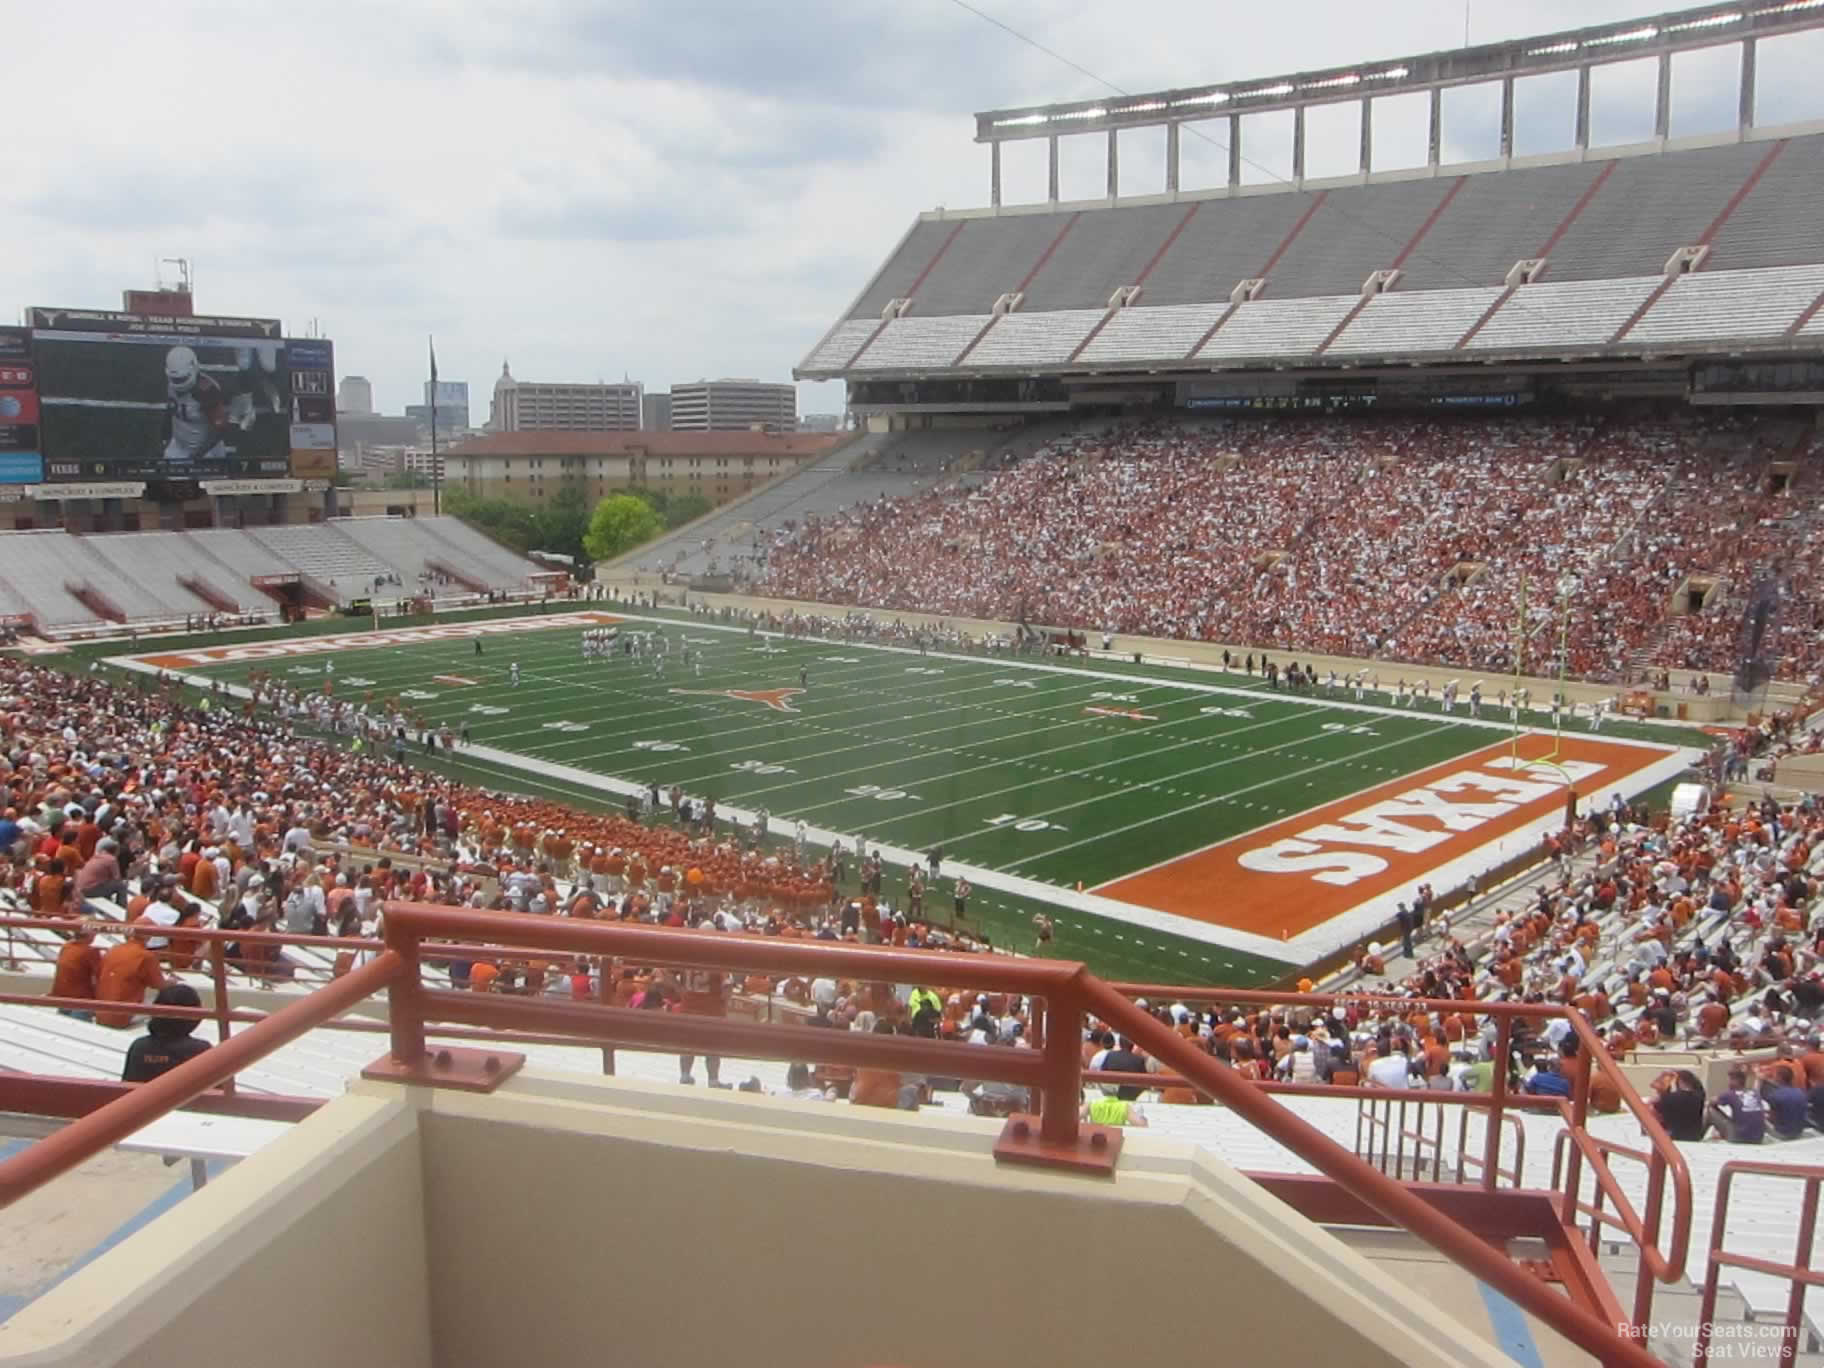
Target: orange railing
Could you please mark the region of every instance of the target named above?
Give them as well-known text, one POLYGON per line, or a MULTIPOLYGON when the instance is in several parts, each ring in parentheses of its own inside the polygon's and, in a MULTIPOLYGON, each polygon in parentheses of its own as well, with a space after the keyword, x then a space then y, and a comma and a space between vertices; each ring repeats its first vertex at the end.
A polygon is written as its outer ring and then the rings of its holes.
MULTIPOLYGON (((385 907, 386 948, 364 965, 0 1164, 0 1206, 10 1202, 168 1111, 191 1101, 272 1050, 383 989, 389 993, 390 1056, 370 1068, 369 1076, 488 1089, 512 1073, 520 1058, 501 1048, 467 1053, 427 1043, 448 1024, 471 1027, 504 1045, 507 1031, 547 1032, 570 1041, 747 1058, 806 1061, 1015 1084, 1031 1090, 1038 1115, 1010 1119, 995 1152, 1004 1161, 1055 1164, 1107 1172, 1121 1136, 1079 1122, 1084 1027, 1092 1015, 1129 1038, 1198 1091, 1227 1107, 1387 1220, 1422 1239, 1604 1363, 1644 1367, 1655 1362, 1631 1332, 1553 1290, 1415 1191, 1387 1176, 1133 1003, 1127 990, 1096 979, 1081 964, 719 934, 396 903, 385 907), (986 1048, 936 1040, 749 1023, 719 1018, 430 988, 421 980, 420 963, 451 953, 450 941, 464 948, 542 950, 672 969, 846 978, 886 984, 929 984, 1027 996, 1033 1000, 1034 1049, 986 1048)), ((1504 1043, 1516 1017, 1561 1015, 1561 1009, 1525 1005, 1401 1002, 1402 1010, 1470 1010, 1496 1016, 1504 1043)), ((1199 992, 1142 985, 1140 991, 1174 998, 1323 1006, 1343 999, 1285 994, 1199 992)), ((1500 1142, 1495 1109, 1506 1099, 1504 1071, 1498 1068, 1495 1095, 1463 1100, 1491 1108, 1491 1157, 1500 1142)), ((1688 1209, 1675 1222, 1674 1251, 1656 1266, 1682 1268, 1688 1209)), ((1689 1179, 1667 1140, 1675 1194, 1689 1207, 1689 1179)), ((1574 1134, 1580 1134, 1588 1087, 1568 1107, 1574 1134)), ((249 940, 248 932, 185 932, 185 938, 249 940)), ((1613 1068, 1585 1023, 1580 1028, 1600 1067, 1613 1068)), ((1592 1161, 1599 1182, 1613 1183, 1605 1168, 1592 1161)), ((1615 1073, 1625 1098, 1633 1089, 1615 1073)))
MULTIPOLYGON (((1567 1127, 1559 1134, 1554 1157, 1553 1186, 1559 1195, 1562 1222, 1571 1227, 1579 1214, 1592 1217, 1588 1239, 1594 1252, 1604 1223, 1623 1227, 1640 1250, 1630 1334, 1646 1334, 1656 1282, 1674 1282, 1683 1277, 1694 1206, 1688 1164, 1652 1109, 1625 1076, 1583 1013, 1560 1005, 1298 994, 1249 990, 1183 989, 1163 985, 1119 984, 1119 990, 1132 996, 1182 1001, 1294 1008, 1359 1005, 1408 1013, 1459 1014, 1492 1018, 1496 1027, 1492 1089, 1488 1095, 1435 1093, 1414 1094, 1425 1102, 1475 1107, 1489 1112, 1483 1157, 1466 1165, 1479 1170, 1481 1186, 1492 1191, 1505 1171, 1499 1163, 1503 1123, 1510 1109, 1556 1109, 1567 1127), (1516 1097, 1508 1089, 1507 1069, 1516 1021, 1541 1021, 1567 1019, 1591 1065, 1580 1072, 1570 1100, 1516 1097), (1646 1138, 1647 1149, 1634 1151, 1595 1138, 1586 1129, 1591 1083, 1598 1070, 1608 1079, 1646 1138), (1626 1157, 1647 1166, 1645 1213, 1638 1212, 1608 1163, 1610 1156, 1626 1157), (1579 1197, 1585 1163, 1596 1190, 1596 1202, 1587 1204, 1579 1197), (1671 1233, 1661 1246, 1662 1211, 1669 1191, 1672 1201, 1671 1233)), ((1349 1096, 1358 1090, 1324 1088, 1325 1095, 1349 1096)), ((1386 1098, 1385 1089, 1362 1094, 1386 1098)))
POLYGON ((1824 1270, 1812 1267, 1812 1254, 1820 1207, 1820 1188, 1824 1183, 1824 1166, 1786 1165, 1752 1161, 1730 1161, 1723 1166, 1717 1186, 1705 1282, 1692 1361, 1697 1365, 1709 1363, 1709 1349, 1721 1271, 1726 1267, 1758 1272, 1788 1280, 1788 1303, 1780 1340, 1780 1362, 1794 1362, 1801 1340, 1805 1299, 1809 1287, 1824 1286, 1824 1270), (1788 1263, 1724 1251, 1731 1188, 1737 1175, 1802 1181, 1804 1188, 1794 1259, 1788 1263))

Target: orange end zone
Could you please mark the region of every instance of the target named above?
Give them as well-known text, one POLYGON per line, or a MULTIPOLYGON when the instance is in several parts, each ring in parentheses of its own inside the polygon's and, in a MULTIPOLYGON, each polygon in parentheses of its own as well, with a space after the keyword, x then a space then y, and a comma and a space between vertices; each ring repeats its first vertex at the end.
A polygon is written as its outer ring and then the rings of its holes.
POLYGON ((1578 794, 1615 783, 1666 758, 1673 750, 1609 743, 1586 737, 1564 737, 1551 766, 1528 762, 1527 742, 1534 753, 1546 753, 1552 739, 1536 735, 1522 741, 1520 768, 1514 768, 1511 742, 1502 742, 1322 806, 1093 889, 1096 894, 1218 926, 1275 938, 1295 936, 1321 925, 1359 905, 1564 807, 1567 776, 1578 794))

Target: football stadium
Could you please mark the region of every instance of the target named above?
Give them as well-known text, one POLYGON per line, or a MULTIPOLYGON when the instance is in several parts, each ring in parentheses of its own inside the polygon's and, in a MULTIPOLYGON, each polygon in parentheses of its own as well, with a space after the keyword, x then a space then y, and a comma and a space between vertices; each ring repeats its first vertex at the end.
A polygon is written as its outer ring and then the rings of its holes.
MULTIPOLYGON (((1815 1258, 1824 1164, 1824 122, 1765 120, 1766 77, 1824 29, 1820 0, 1758 0, 1292 72, 977 112, 980 207, 930 209, 864 250, 847 307, 800 330, 792 379, 843 392, 836 428, 798 431, 788 387, 733 379, 676 386, 653 418, 639 385, 498 379, 485 429, 429 348, 425 404, 389 419, 312 320, 198 314, 191 275, 108 308, 30 305, 0 336, 0 1203, 22 1256, 0 1270, 0 1364, 180 1364, 206 1352, 249 1364, 554 1362, 938 1364, 985 1352, 1008 1361, 1616 1365, 1824 1361, 1815 1258), (924 1298, 855 1278, 852 1243, 922 1230, 927 1213, 990 1251, 988 1272, 921 1271, 924 1298), (1605 81, 1623 67, 1645 95, 1638 140, 1602 141, 1605 81), (1056 1307, 1132 1265, 1133 1307, 1118 1316, 1056 1307), (1494 155, 1462 162, 1449 125, 1474 95, 1494 155), (1542 151, 1524 113, 1542 81, 1568 134, 1542 151), (1674 93, 1692 72, 1717 127, 1685 132, 1674 93), (674 1306, 681 1277, 718 1289, 732 1316, 674 1306), (1396 102, 1421 155, 1389 165, 1396 102)), ((963 14, 1091 78, 1034 34, 959 1, 963 14)))

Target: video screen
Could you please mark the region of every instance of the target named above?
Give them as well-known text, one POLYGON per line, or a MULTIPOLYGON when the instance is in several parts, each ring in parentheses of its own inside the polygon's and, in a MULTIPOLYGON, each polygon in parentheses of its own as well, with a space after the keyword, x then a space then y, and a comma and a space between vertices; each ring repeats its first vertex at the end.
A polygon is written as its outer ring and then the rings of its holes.
POLYGON ((40 410, 40 445, 50 481, 135 478, 167 480, 288 475, 290 468, 292 409, 286 346, 274 324, 259 320, 155 319, 132 315, 74 315, 35 310, 64 325, 34 330, 33 346, 40 410), (249 335, 230 335, 238 323, 249 335))

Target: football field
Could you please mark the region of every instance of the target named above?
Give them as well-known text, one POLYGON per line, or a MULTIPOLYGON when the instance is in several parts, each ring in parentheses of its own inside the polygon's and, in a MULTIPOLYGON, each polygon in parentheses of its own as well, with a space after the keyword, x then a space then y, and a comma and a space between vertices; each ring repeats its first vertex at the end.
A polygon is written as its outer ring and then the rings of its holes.
MULTIPOLYGON (((805 822, 814 844, 859 838, 901 863, 941 850, 945 877, 927 905, 947 912, 950 878, 962 869, 976 886, 969 919, 1001 942, 1032 949, 1031 912, 1050 911, 1059 931, 1051 952, 1083 957, 1115 973, 1257 983, 1281 977, 1385 920, 1393 900, 1423 878, 1439 885, 1509 856, 1562 816, 1567 782, 1584 798, 1642 789, 1682 770, 1691 736, 1589 734, 1586 722, 1517 738, 1504 712, 1444 715, 1435 699, 1395 708, 1387 695, 1324 687, 1296 694, 1269 689, 1258 676, 1124 661, 976 655, 760 634, 704 618, 589 611, 230 646, 138 657, 126 664, 242 683, 252 669, 345 698, 395 700, 436 727, 467 728, 471 744, 437 760, 479 785, 620 807, 626 793, 651 783, 714 799, 725 816, 767 811, 779 836, 805 822), (613 626, 620 637, 611 655, 585 658, 583 631, 613 626)), ((904 885, 897 869, 886 880, 889 898, 904 885)))

